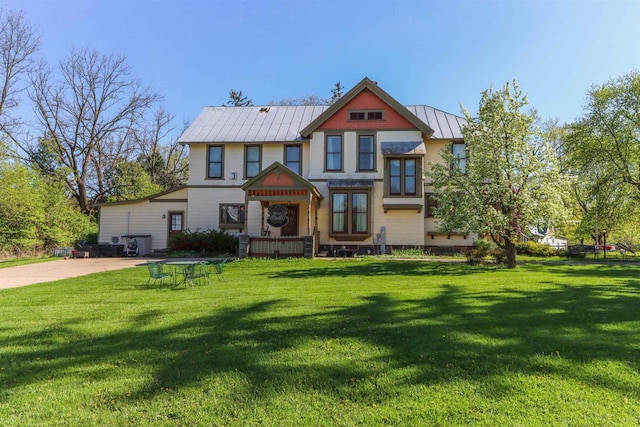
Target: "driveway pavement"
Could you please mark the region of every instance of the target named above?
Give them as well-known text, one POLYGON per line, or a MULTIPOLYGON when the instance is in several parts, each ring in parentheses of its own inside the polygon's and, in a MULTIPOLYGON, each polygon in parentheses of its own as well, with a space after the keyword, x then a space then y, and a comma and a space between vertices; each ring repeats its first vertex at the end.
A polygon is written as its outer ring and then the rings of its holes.
POLYGON ((146 258, 88 258, 86 259, 64 259, 58 260, 5 268, 0 268, 0 289, 4 289, 57 280, 81 276, 104 271, 122 269, 146 264, 146 258))

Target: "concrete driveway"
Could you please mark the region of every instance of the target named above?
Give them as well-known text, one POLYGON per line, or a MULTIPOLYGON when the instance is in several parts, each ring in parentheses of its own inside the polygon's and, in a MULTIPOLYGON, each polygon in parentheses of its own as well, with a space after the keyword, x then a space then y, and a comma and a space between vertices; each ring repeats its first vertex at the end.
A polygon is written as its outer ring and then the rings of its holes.
POLYGON ((12 288, 39 283, 81 276, 99 272, 121 269, 137 266, 145 265, 147 261, 145 258, 88 258, 86 259, 64 259, 58 260, 5 268, 0 268, 0 289, 12 288))

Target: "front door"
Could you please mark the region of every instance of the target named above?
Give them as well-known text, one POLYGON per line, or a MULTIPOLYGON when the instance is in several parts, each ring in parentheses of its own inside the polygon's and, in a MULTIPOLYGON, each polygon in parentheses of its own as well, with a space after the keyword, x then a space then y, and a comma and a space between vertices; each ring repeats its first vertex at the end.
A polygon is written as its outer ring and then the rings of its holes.
POLYGON ((288 223, 281 228, 281 236, 299 236, 298 229, 298 206, 296 205, 292 206, 288 205, 287 213, 288 223))
POLYGON ((169 230, 168 234, 169 240, 173 235, 180 234, 184 231, 184 212, 169 212, 168 223, 168 228, 169 230))

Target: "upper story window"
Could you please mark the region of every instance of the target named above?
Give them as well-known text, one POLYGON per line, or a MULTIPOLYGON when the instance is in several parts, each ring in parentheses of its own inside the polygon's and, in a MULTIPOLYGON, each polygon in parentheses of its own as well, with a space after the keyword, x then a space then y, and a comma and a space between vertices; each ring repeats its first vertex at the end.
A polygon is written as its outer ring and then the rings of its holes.
POLYGON ((343 171, 343 152, 342 135, 327 135, 326 139, 325 150, 325 171, 343 171))
POLYGON ((285 145, 284 152, 284 164, 289 168, 296 173, 300 175, 302 174, 302 149, 301 145, 285 145))
POLYGON ((419 196, 419 184, 421 184, 419 158, 413 157, 402 157, 398 158, 386 158, 386 194, 390 196, 419 196))
POLYGON ((358 135, 358 158, 357 171, 375 171, 375 140, 373 135, 358 135))
POLYGON ((251 178, 257 175, 261 170, 261 154, 262 148, 260 145, 252 146, 245 146, 245 178, 251 178))
POLYGON ((453 161, 452 169, 458 171, 462 173, 466 173, 466 162, 467 158, 466 149, 466 143, 456 143, 458 142, 452 144, 452 152, 454 160, 453 161))
POLYGON ((223 178, 224 170, 223 166, 224 166, 224 146, 208 146, 207 159, 208 166, 207 171, 207 178, 214 178, 219 179, 223 178))
POLYGON ((384 116, 383 115, 383 111, 378 110, 366 111, 349 111, 349 120, 352 121, 377 120, 383 120, 384 116))

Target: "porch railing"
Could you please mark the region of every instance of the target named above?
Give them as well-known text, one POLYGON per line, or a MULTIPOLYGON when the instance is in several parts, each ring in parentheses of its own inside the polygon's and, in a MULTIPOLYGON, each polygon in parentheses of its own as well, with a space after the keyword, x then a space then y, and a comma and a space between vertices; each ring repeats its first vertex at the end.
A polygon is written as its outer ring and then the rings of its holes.
POLYGON ((265 236, 257 237, 243 236, 240 240, 240 256, 244 256, 277 258, 284 257, 304 257, 311 258, 314 254, 314 236, 277 237, 265 236), (243 248, 246 243, 247 247, 243 248))

